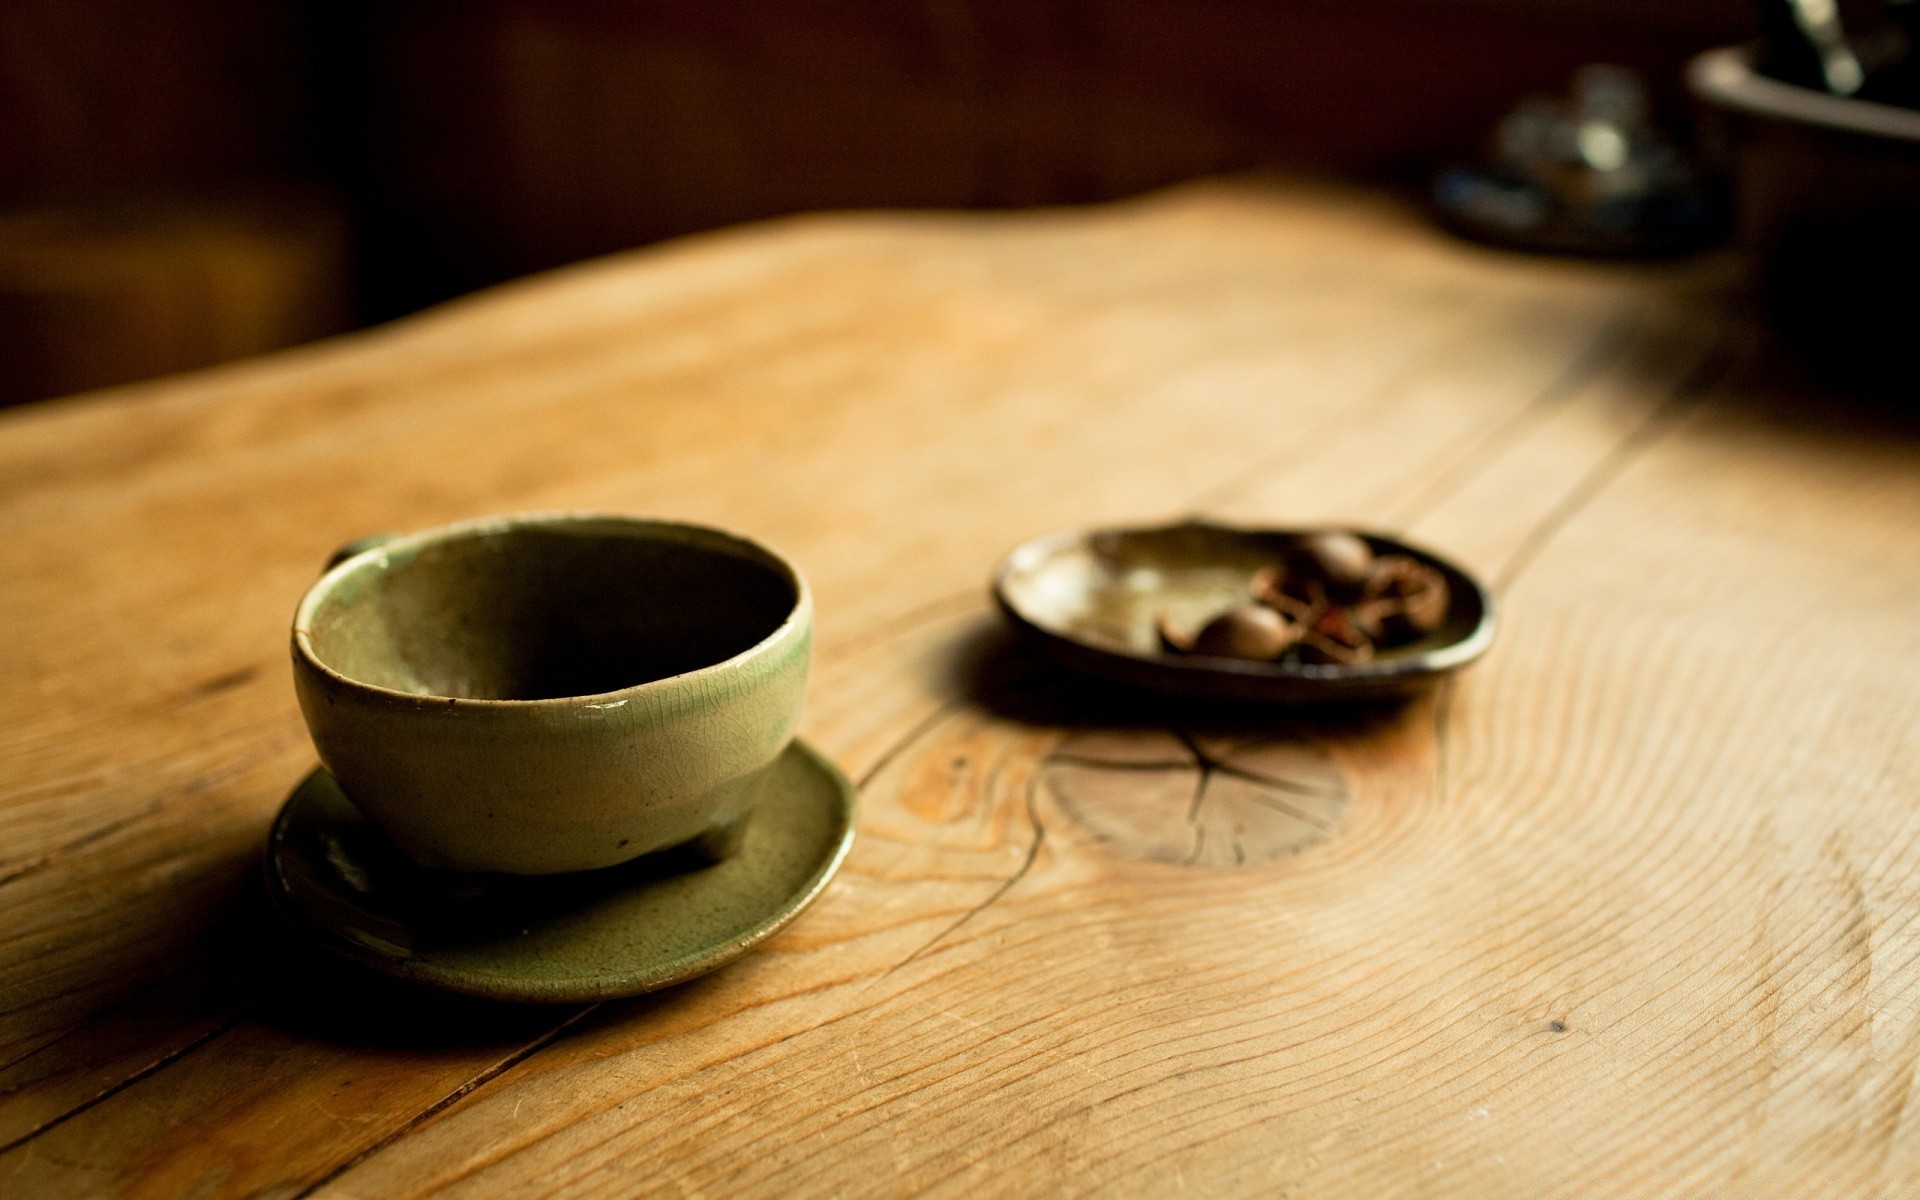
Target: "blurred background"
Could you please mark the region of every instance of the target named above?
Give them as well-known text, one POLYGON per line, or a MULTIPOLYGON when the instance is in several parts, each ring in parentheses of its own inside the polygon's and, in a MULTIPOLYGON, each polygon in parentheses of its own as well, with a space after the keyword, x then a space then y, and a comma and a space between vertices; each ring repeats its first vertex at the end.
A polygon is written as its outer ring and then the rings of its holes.
POLYGON ((709 227, 800 210, 876 206, 1004 207, 1112 200, 1199 175, 1266 166, 1419 185, 1439 166, 1480 156, 1497 121, 1528 93, 1559 92, 1582 63, 1621 63, 1649 81, 1655 113, 1686 135, 1685 63, 1699 50, 1754 37, 1757 12, 1746 0, 702 0, 6 0, 0 20, 0 404, 26 401, 215 362, 386 319, 516 275, 709 227))

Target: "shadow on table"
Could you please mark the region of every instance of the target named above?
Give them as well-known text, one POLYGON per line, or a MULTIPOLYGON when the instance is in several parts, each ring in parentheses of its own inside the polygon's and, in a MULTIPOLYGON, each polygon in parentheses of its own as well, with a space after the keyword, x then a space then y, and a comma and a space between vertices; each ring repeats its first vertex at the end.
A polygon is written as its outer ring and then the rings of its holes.
POLYGON ((237 898, 227 935, 236 953, 232 968, 244 974, 246 988, 254 1000, 252 1016, 271 1027, 316 1040, 366 1046, 444 1047, 535 1037, 572 1012, 551 1006, 512 1006, 441 993, 377 973, 337 957, 308 942, 275 911, 262 883, 256 880, 237 898))
POLYGON ((232 950, 231 969, 241 973, 254 1004, 249 1016, 266 1025, 305 1039, 357 1047, 423 1049, 529 1043, 597 1008, 628 1016, 680 1004, 700 989, 700 980, 607 1004, 513 1004, 450 993, 386 975, 343 959, 312 943, 275 910, 263 884, 256 882, 237 898, 233 913, 218 937, 232 950))
POLYGON ((1167 697, 1079 675, 1031 651, 1013 633, 998 622, 980 629, 960 651, 958 663, 963 695, 996 715, 1025 724, 1071 730, 1130 728, 1170 729, 1189 736, 1290 736, 1321 741, 1373 736, 1387 731, 1421 703, 1419 698, 1282 705, 1167 697))

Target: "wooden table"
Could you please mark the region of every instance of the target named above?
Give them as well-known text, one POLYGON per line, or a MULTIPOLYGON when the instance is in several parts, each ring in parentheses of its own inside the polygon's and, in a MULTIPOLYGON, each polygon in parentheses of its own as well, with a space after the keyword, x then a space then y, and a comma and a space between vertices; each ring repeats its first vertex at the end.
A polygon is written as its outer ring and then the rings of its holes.
POLYGON ((1920 437, 1901 415, 1855 408, 1796 383, 1735 314, 1718 268, 1632 269, 1511 256, 1456 245, 1383 199, 1294 185, 1234 182, 1086 212, 811 217, 698 238, 507 287, 389 328, 210 372, 0 416, 0 1196, 1157 1196, 1912 1195, 1920 1183, 1913 1077, 1920 1054, 1920 437), (295 600, 338 541, 489 512, 557 507, 662 514, 736 527, 790 551, 817 587, 820 639, 804 734, 861 784, 860 841, 822 901, 765 948, 708 978, 653 996, 583 1009, 500 1011, 417 996, 336 969, 279 938, 252 879, 268 819, 313 760, 290 691, 284 632, 295 600), (1504 605, 1494 652, 1453 686, 1395 713, 1272 715, 1243 726, 1140 705, 1059 679, 1010 650, 986 601, 985 577, 1006 547, 1045 530, 1196 513, 1252 522, 1350 521, 1407 532, 1485 573, 1504 605), (1321 792, 1325 829, 1285 845, 1243 832, 1265 779, 1321 792))

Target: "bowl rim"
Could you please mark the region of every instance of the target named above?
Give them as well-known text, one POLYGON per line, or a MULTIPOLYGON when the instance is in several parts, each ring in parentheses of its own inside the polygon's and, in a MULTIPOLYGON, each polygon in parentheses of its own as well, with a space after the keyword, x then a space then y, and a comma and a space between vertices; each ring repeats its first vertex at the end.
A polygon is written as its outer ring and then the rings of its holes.
POLYGON ((531 712, 601 711, 623 707, 633 699, 671 694, 735 671, 757 658, 765 657, 806 631, 812 618, 812 594, 806 579, 790 559, 757 540, 711 526, 691 522, 614 513, 560 510, 486 516, 437 526, 385 539, 332 563, 304 593, 296 609, 291 638, 295 661, 329 686, 386 703, 443 712, 449 709, 531 712), (402 691, 348 676, 325 662, 312 647, 312 626, 317 613, 346 578, 377 562, 383 566, 391 555, 416 553, 427 546, 490 533, 544 526, 588 526, 596 524, 619 527, 628 537, 667 530, 692 537, 679 539, 717 548, 737 548, 784 575, 794 588, 794 602, 779 625, 752 645, 722 660, 692 670, 604 692, 529 699, 463 697, 402 691))
POLYGON ((1843 133, 1898 142, 1920 142, 1920 111, 1870 100, 1836 96, 1766 77, 1753 68, 1755 46, 1748 44, 1714 48, 1696 55, 1688 64, 1685 73, 1688 87, 1697 98, 1719 107, 1799 125, 1811 125, 1843 133))

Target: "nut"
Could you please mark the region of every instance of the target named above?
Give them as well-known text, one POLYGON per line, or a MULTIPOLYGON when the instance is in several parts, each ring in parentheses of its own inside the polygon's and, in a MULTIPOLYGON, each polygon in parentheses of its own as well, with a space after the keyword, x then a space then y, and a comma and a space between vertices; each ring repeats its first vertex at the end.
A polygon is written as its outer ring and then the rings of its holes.
POLYGON ((1367 583, 1373 572, 1374 556, 1370 547, 1362 538, 1350 533, 1335 531, 1324 531, 1305 535, 1299 539, 1297 546, 1302 565, 1307 566, 1325 580, 1330 590, 1338 594, 1354 595, 1367 583))
POLYGON ((1302 631, 1273 609, 1257 604, 1241 604, 1229 609, 1210 620, 1194 637, 1190 646, 1190 653, 1254 661, 1268 661, 1274 659, 1300 639, 1302 631))
POLYGON ((1443 623, 1450 604, 1450 592, 1445 577, 1433 567, 1403 554, 1379 558, 1364 589, 1358 615, 1360 622, 1375 638, 1390 641, 1407 641, 1431 632, 1443 623))
POLYGON ((1328 604, 1324 588, 1318 580, 1299 573, 1289 573, 1282 567, 1269 567, 1256 573, 1250 583, 1251 594, 1257 602, 1280 613, 1295 622, 1311 625, 1328 604))
POLYGON ((1366 662, 1374 656, 1372 642, 1364 641, 1355 646, 1350 646, 1310 630, 1300 644, 1300 661, 1311 664, 1327 664, 1350 665, 1366 662))

